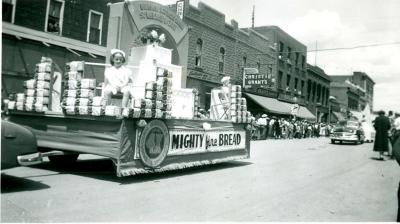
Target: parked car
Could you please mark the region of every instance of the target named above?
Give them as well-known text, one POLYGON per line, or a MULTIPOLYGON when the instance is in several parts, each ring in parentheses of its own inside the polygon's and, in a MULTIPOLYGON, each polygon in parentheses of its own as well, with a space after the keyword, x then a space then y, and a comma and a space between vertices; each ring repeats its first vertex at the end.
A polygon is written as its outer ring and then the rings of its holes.
POLYGON ((359 122, 355 121, 344 121, 340 123, 338 124, 340 125, 335 126, 332 131, 330 136, 331 142, 333 145, 335 142, 339 142, 340 144, 344 142, 352 142, 357 144, 360 143, 360 144, 364 143, 365 138, 365 134, 359 122))
POLYGON ((29 129, 17 124, 4 120, 2 120, 1 123, 1 170, 19 166, 17 159, 18 156, 29 154, 37 153, 37 142, 35 134, 29 129))

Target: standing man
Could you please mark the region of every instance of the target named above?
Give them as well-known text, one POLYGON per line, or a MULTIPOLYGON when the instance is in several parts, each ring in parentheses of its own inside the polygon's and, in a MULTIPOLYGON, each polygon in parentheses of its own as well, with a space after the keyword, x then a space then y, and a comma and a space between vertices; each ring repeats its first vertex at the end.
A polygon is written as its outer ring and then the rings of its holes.
POLYGON ((257 120, 257 125, 259 125, 260 133, 260 140, 265 140, 266 138, 266 132, 267 120, 267 116, 268 115, 264 114, 257 120))
POLYGON ((382 156, 384 152, 388 152, 389 148, 388 133, 391 127, 389 119, 385 116, 385 112, 383 111, 379 111, 378 114, 379 116, 375 119, 374 123, 374 127, 376 131, 376 133, 373 150, 379 152, 379 160, 384 160, 382 156))

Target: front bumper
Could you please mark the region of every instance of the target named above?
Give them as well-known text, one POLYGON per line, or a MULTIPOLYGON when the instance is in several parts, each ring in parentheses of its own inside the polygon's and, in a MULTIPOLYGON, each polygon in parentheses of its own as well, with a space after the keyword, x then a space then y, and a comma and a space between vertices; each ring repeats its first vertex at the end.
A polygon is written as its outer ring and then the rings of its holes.
POLYGON ((55 151, 45 152, 38 152, 31 154, 17 156, 17 160, 20 165, 25 166, 36 165, 42 163, 44 157, 60 155, 65 155, 65 152, 61 151, 59 151, 53 150, 55 151))
POLYGON ((335 136, 336 137, 331 137, 331 140, 338 141, 357 141, 359 140, 357 136, 356 135, 354 136, 343 136, 339 137, 335 136))

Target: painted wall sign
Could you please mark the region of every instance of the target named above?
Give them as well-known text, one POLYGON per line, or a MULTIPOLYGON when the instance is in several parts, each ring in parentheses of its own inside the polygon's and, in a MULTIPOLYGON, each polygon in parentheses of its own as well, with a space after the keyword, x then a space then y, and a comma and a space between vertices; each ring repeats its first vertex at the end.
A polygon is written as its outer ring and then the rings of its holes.
POLYGON ((260 72, 256 69, 254 68, 244 68, 243 81, 243 86, 246 88, 258 87, 262 86, 266 86, 268 83, 267 79, 267 75, 263 75, 258 73, 260 72))

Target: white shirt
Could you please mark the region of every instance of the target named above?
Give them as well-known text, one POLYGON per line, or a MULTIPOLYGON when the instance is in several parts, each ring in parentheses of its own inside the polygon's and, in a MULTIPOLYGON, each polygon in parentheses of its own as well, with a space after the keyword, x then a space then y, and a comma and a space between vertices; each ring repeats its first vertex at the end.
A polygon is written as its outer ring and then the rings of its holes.
POLYGON ((262 118, 262 117, 258 119, 257 122, 258 125, 262 125, 266 126, 267 124, 267 119, 266 118, 262 118))
POLYGON ((113 66, 105 69, 105 84, 108 85, 109 85, 115 88, 119 87, 120 88, 127 86, 128 83, 132 73, 130 72, 132 71, 124 66, 119 67, 121 68, 116 68, 113 66))
POLYGON ((400 130, 400 117, 397 117, 394 122, 394 127, 396 130, 400 130))

